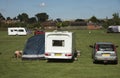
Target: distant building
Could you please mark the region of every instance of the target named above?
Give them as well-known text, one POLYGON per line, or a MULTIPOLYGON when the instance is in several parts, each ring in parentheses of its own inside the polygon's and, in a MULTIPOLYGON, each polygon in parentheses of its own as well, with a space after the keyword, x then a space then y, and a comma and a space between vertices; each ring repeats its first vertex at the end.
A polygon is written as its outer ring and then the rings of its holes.
POLYGON ((87 26, 87 22, 70 22, 70 26, 87 26))
POLYGON ((45 29, 55 29, 56 25, 57 24, 53 21, 47 21, 43 23, 42 22, 42 27, 43 25, 45 29))
POLYGON ((103 27, 94 23, 88 23, 87 25, 87 29, 92 30, 101 29, 103 27))

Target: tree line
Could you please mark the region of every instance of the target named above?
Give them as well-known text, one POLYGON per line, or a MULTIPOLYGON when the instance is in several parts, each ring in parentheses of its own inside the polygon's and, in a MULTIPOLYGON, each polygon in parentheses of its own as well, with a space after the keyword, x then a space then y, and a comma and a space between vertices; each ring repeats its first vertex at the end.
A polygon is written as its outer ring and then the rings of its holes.
MULTIPOLYGON (((13 26, 17 27, 16 26, 22 27, 20 26, 24 27, 31 28, 39 27, 43 27, 44 28, 43 24, 42 23, 49 21, 55 22, 55 25, 58 26, 69 26, 71 21, 64 21, 59 18, 55 19, 56 20, 49 19, 49 15, 46 13, 38 13, 33 17, 28 17, 30 16, 26 13, 19 14, 19 15, 13 18, 7 17, 6 19, 2 14, 1 12, 0 14, 0 28, 15 27, 13 26)), ((120 20, 119 13, 113 13, 112 16, 112 18, 109 18, 107 17, 103 19, 99 19, 95 16, 93 16, 90 18, 86 20, 87 19, 79 19, 79 18, 75 20, 73 21, 75 22, 88 22, 86 23, 92 22, 92 23, 100 25, 104 27, 105 28, 106 28, 111 25, 120 25, 120 20)))
POLYGON ((118 25, 120 25, 120 20, 119 13, 113 13, 112 16, 112 18, 105 17, 107 18, 103 19, 99 19, 94 16, 92 16, 89 20, 95 23, 100 24, 105 28, 109 28, 107 27, 113 25, 113 26, 118 25))
POLYGON ((12 18, 9 17, 5 18, 0 12, 0 27, 6 27, 17 26, 30 27, 37 27, 41 25, 40 23, 42 23, 48 20, 49 16, 49 15, 46 14, 48 13, 39 13, 34 16, 36 17, 31 17, 30 19, 27 13, 24 13, 20 14, 16 17, 12 18))

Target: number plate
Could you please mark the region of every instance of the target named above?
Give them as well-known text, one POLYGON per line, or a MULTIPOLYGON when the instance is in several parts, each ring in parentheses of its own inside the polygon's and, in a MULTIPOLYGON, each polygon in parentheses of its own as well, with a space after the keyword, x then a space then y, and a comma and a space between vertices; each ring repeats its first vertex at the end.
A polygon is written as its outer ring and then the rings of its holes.
POLYGON ((110 56, 110 54, 102 54, 102 56, 110 56))
POLYGON ((55 56, 61 56, 63 54, 59 53, 55 53, 55 56))

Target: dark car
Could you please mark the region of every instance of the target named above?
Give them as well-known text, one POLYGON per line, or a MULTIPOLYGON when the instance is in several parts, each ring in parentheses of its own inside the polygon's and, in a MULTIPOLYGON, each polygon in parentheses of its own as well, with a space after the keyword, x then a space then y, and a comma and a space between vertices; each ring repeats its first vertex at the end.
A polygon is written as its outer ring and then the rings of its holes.
POLYGON ((113 43, 109 42, 98 42, 93 45, 91 45, 89 46, 93 48, 92 56, 93 60, 93 63, 97 63, 99 61, 103 61, 105 63, 109 62, 113 62, 115 64, 119 63, 118 62, 118 60, 116 48, 117 47, 119 46, 115 46, 113 43))

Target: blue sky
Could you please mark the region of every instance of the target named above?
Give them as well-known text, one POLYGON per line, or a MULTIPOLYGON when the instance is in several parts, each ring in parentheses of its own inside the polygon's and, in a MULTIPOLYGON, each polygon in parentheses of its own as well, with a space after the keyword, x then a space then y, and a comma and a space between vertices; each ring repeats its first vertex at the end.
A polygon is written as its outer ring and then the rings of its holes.
POLYGON ((36 13, 46 12, 49 16, 50 19, 54 19, 59 18, 66 20, 67 19, 87 19, 93 16, 93 15, 97 17, 98 18, 107 18, 105 17, 111 18, 113 13, 120 13, 120 0, 0 0, 0 14, 1 12, 4 17, 11 17, 11 18, 15 17, 19 14, 23 13, 27 13, 29 16, 30 17, 34 17, 36 13))

